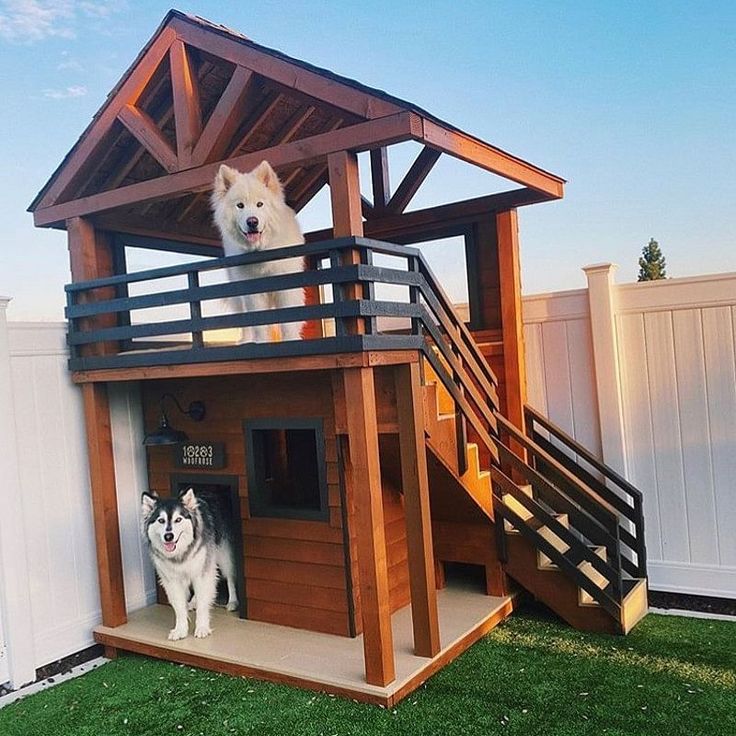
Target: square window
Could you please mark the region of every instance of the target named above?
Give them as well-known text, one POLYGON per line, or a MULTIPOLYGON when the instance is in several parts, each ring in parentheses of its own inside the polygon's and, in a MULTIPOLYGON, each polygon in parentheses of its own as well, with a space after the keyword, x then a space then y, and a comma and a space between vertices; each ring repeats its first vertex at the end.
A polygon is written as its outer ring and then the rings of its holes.
POLYGON ((327 494, 323 427, 321 419, 273 419, 245 420, 244 425, 246 439, 249 505, 251 515, 257 517, 276 517, 315 520, 327 520, 329 515, 327 494))

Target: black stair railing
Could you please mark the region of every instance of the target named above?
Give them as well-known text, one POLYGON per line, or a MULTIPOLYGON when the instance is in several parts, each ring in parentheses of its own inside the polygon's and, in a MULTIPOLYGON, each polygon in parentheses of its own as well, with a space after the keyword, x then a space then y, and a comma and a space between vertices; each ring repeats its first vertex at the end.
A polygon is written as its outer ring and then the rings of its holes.
MULTIPOLYGON (((646 549, 644 527, 643 500, 641 492, 609 466, 604 463, 558 426, 530 406, 525 406, 527 432, 531 438, 562 466, 615 510, 618 517, 619 534, 625 554, 622 559, 622 566, 627 573, 635 577, 646 578, 646 549), (559 445, 583 459, 593 471, 587 469, 559 445)), ((540 469, 544 472, 554 474, 554 468, 542 465, 540 469)))

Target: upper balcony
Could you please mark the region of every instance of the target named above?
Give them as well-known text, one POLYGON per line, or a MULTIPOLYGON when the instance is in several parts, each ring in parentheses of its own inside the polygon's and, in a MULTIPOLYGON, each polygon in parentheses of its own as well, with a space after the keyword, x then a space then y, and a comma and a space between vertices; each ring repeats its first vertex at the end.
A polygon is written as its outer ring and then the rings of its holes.
POLYGON ((363 353, 392 353, 388 363, 411 359, 401 353, 421 351, 449 389, 455 391, 459 375, 489 388, 495 396, 496 378, 482 356, 473 337, 418 249, 363 238, 351 237, 220 258, 72 283, 66 286, 69 327, 70 368, 78 381, 137 377, 140 368, 261 359, 275 359, 363 353), (244 309, 244 298, 296 290, 300 291, 299 306, 253 310, 244 309), (269 266, 274 275, 243 278, 238 266, 269 266), (301 339, 279 340, 282 325, 301 323, 301 339), (270 340, 263 342, 247 341, 254 326, 267 326, 270 340))

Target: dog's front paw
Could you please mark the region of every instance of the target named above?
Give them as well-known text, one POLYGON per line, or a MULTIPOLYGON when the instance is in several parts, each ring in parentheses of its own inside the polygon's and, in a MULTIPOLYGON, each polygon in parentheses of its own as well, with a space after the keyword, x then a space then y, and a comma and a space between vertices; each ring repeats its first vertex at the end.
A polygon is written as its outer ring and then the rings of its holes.
POLYGON ((212 633, 212 628, 208 625, 197 625, 194 634, 195 638, 204 638, 208 636, 212 633))
POLYGON ((186 638, 188 634, 188 628, 183 628, 175 627, 170 630, 168 635, 168 639, 172 641, 180 640, 186 638))
POLYGON ((228 602, 226 606, 226 610, 231 611, 237 611, 239 607, 239 603, 237 599, 229 601, 228 602))

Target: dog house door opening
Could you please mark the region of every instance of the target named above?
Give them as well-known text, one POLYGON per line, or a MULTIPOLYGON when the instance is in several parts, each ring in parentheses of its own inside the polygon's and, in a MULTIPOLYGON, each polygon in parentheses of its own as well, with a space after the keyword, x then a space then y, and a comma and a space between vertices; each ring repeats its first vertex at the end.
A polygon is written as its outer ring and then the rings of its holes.
MULTIPOLYGON (((178 495, 189 488, 193 488, 196 495, 202 495, 206 497, 209 503, 217 503, 220 511, 232 530, 235 562, 236 566, 236 585, 239 603, 239 618, 246 618, 246 603, 244 583, 242 528, 240 509, 240 499, 238 489, 238 480, 236 476, 203 475, 197 474, 173 474, 171 478, 171 487, 172 495, 178 495)), ((228 598, 226 580, 220 575, 218 586, 216 605, 224 605, 228 598)))

